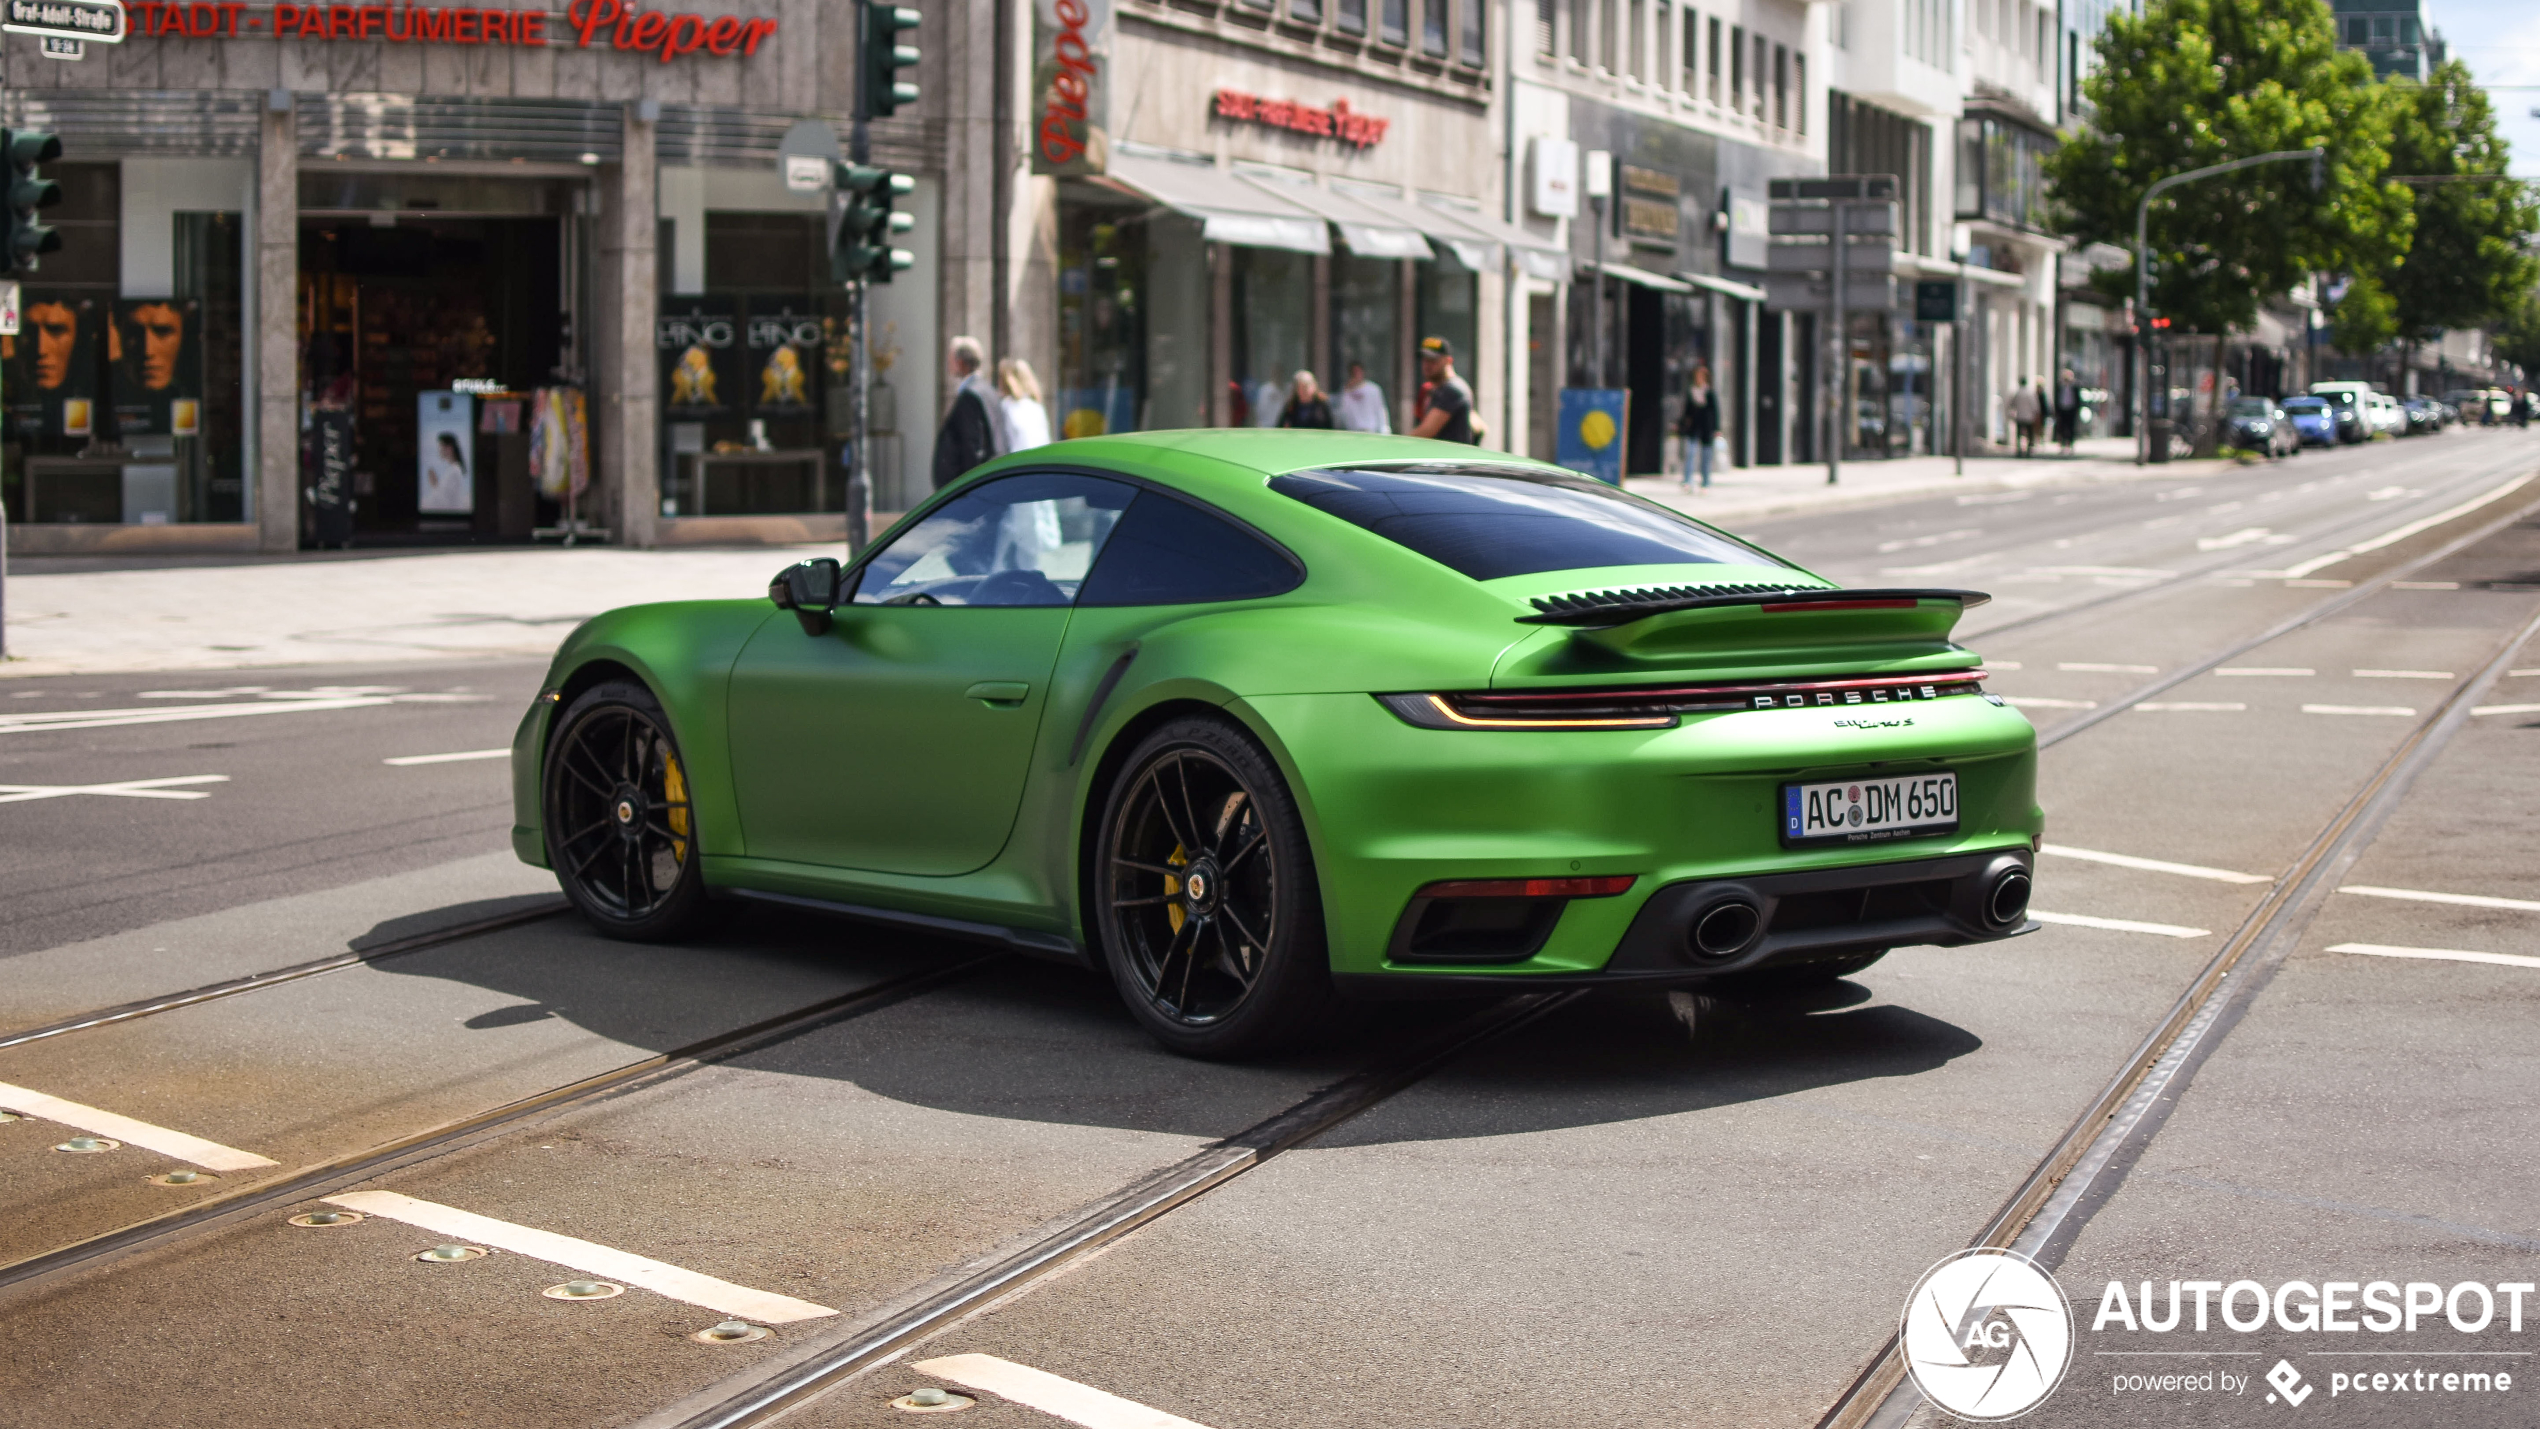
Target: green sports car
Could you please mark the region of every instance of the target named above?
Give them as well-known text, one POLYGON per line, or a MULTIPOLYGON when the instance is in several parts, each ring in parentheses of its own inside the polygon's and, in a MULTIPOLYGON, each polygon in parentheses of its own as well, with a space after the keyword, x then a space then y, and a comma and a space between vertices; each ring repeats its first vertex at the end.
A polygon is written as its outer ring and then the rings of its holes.
POLYGON ((850 564, 812 559, 781 571, 765 598, 635 605, 592 618, 566 640, 514 743, 515 846, 608 935, 665 940, 695 929, 726 898, 771 900, 992 943, 1105 971, 1154 1037, 1194 1056, 1246 1055, 1296 1035, 1338 995, 1840 978, 1898 945, 1975 943, 2023 933, 2039 813, 2033 727, 1983 689, 1978 657, 1949 638, 1971 591, 1843 588, 1667 508, 1546 464, 1411 438, 1248 430, 1165 432, 1073 441, 995 460, 910 513, 850 564))

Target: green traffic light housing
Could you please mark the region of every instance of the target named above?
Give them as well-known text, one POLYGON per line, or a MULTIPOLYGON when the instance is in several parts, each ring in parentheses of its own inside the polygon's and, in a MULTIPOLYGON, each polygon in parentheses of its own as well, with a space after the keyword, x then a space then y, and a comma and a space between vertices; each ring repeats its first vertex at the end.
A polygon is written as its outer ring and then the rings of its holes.
POLYGON ((914 228, 914 215, 894 209, 896 199, 913 192, 916 183, 911 176, 871 166, 838 161, 833 170, 831 241, 833 278, 841 282, 889 282, 893 273, 913 267, 914 255, 890 245, 889 238, 914 228))
POLYGON ((58 136, 46 132, 0 130, 0 154, 5 154, 9 170, 6 192, 6 235, 0 242, 0 273, 35 272, 40 255, 60 250, 63 238, 56 228, 36 221, 37 212, 60 203, 64 195, 58 183, 41 177, 36 166, 58 159, 63 151, 58 136))
POLYGON ((922 60, 919 49, 899 42, 900 33, 918 28, 924 17, 914 8, 862 0, 861 61, 863 70, 861 92, 866 117, 887 117, 904 105, 915 105, 920 95, 915 82, 898 78, 901 70, 913 70, 922 60))

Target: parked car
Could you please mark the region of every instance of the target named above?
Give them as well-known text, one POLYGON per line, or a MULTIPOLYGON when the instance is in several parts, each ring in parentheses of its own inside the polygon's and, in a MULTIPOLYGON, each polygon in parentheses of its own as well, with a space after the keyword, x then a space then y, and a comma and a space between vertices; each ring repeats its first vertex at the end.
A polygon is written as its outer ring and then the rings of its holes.
POLYGON ((2454 418, 2451 410, 2432 397, 2420 395, 2408 399, 2401 404, 2405 420, 2405 435, 2415 435, 2438 433, 2454 418))
POLYGON ((2233 399, 2226 413, 2226 444, 2237 448, 2259 452, 2271 458, 2298 453, 2302 443, 2295 432, 2289 415, 2270 398, 2245 396, 2233 399))
POLYGON ((2373 391, 2369 384, 2353 382, 2324 382, 2313 384, 2309 392, 2330 402, 2335 418, 2339 442, 2352 443, 2370 440, 2374 432, 2368 413, 2367 403, 2373 391))
POLYGON ((2375 436, 2386 434, 2394 437, 2406 434, 2407 424, 2404 411, 2398 399, 2388 394, 2374 393, 2365 399, 2366 410, 2375 436))
POLYGON ((2336 445, 2341 440, 2335 406, 2327 398, 2318 396, 2300 396, 2286 399, 2281 406, 2301 445, 2328 447, 2336 445))
POLYGON ((2489 400, 2489 393, 2483 389, 2454 389, 2443 394, 2442 401, 2455 412, 2458 420, 2466 424, 2485 425, 2493 422, 2495 414, 2489 400))

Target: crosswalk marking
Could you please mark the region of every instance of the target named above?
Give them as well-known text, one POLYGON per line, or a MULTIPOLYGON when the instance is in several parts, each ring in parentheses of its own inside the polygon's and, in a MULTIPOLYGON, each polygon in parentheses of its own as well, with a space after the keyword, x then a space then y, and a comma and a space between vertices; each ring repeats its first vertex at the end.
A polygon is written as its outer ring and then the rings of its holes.
POLYGON ((0 804, 73 796, 92 796, 187 800, 210 797, 206 791, 175 788, 182 785, 227 782, 231 776, 209 774, 156 779, 119 781, 85 786, 53 786, 0 784, 0 804))
POLYGON ((278 1165, 271 1159, 113 1113, 7 1083, 0 1083, 0 1105, 16 1112, 122 1142, 217 1172, 239 1172, 278 1165))
POLYGON ((1049 1373, 990 1355, 973 1353, 948 1356, 916 1362, 912 1369, 1018 1403, 1089 1429, 1207 1429, 1197 1423, 1049 1373))

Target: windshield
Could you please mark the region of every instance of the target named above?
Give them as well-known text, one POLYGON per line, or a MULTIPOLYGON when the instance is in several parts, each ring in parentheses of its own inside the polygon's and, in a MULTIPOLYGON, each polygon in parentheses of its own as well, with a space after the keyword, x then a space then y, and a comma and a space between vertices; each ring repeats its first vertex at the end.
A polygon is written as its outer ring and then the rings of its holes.
POLYGON ((2312 397, 2288 399, 2283 405, 2288 414, 2316 414, 2326 411, 2326 404, 2323 399, 2312 397))
POLYGON ((2339 405, 2352 405, 2356 399, 2356 394, 2350 391, 2335 391, 2320 395, 2324 398, 2339 405))
POLYGON ((2252 416, 2263 417, 2271 415, 2273 405, 2265 399, 2243 398, 2234 401, 2231 408, 2232 414, 2238 416, 2252 416))
POLYGON ((1661 506, 1622 494, 1601 482, 1564 472, 1472 466, 1418 465, 1374 470, 1310 470, 1273 477, 1270 488, 1439 562, 1475 580, 1598 567, 1670 564, 1782 565, 1787 564, 1661 506))

